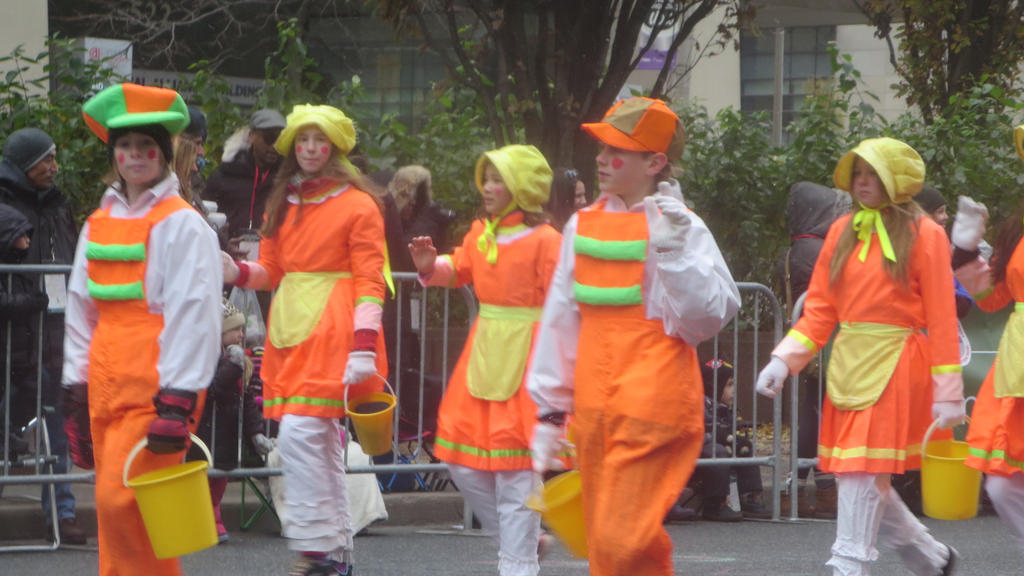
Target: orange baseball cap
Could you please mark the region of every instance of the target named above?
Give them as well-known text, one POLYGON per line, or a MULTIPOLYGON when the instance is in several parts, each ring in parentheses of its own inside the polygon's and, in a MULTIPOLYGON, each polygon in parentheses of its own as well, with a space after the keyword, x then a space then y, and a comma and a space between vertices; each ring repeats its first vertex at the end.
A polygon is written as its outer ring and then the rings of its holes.
POLYGON ((634 151, 664 153, 672 163, 678 162, 685 146, 685 130, 676 114, 661 100, 642 97, 633 97, 617 102, 607 111, 601 122, 581 124, 581 128, 598 141, 617 148, 634 151))

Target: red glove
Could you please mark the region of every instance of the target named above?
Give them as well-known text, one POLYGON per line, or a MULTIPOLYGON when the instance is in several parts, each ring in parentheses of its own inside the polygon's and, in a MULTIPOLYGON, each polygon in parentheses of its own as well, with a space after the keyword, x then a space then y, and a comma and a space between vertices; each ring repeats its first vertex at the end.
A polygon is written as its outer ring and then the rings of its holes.
POLYGON ((184 451, 189 434, 188 424, 197 404, 198 395, 194 392, 171 389, 163 389, 153 398, 158 417, 150 423, 147 440, 148 448, 151 452, 158 454, 166 454, 184 451))
POLYGON ((95 465, 88 404, 88 390, 85 384, 66 386, 62 388, 62 413, 64 417, 64 428, 68 441, 72 460, 76 466, 89 470, 93 469, 95 465))

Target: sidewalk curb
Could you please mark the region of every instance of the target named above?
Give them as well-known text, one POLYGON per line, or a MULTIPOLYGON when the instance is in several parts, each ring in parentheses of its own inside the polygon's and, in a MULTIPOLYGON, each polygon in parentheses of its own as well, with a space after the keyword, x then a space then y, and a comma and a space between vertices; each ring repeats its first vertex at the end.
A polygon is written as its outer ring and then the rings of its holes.
MULTIPOLYGON (((463 516, 463 500, 460 493, 453 491, 438 492, 387 493, 383 495, 389 519, 377 523, 372 526, 432 526, 461 524, 463 516)), ((0 541, 35 539, 45 539, 46 531, 39 501, 39 489, 34 485, 6 486, 0 498, 0 541)), ((76 516, 79 526, 93 539, 96 533, 95 501, 92 484, 74 484, 73 489, 76 499, 76 516)), ((221 505, 222 516, 229 531, 238 531, 242 514, 241 482, 230 482, 221 505)), ((276 532, 281 529, 271 513, 263 513, 250 529, 263 532, 276 532)), ((251 490, 247 489, 245 497, 245 511, 249 517, 259 509, 261 503, 251 490)))

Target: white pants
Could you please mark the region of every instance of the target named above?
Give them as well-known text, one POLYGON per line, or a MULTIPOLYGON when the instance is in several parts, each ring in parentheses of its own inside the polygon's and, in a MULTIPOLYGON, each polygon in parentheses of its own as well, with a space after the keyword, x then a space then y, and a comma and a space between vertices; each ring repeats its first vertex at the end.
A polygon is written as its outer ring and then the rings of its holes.
POLYGON ((1019 552, 1024 556, 1024 474, 1018 472, 1009 477, 993 475, 988 475, 986 480, 985 487, 1001 520, 1013 533, 1016 537, 1019 552))
POLYGON ((325 552, 333 560, 352 563, 353 534, 347 495, 340 425, 338 419, 285 414, 281 419, 278 440, 284 479, 285 497, 290 520, 283 533, 289 540, 289 548, 301 552, 325 552))
POLYGON ((906 567, 916 576, 934 576, 939 574, 948 561, 948 548, 934 539, 923 524, 913 515, 890 485, 891 474, 846 473, 837 476, 838 506, 836 539, 831 549, 832 557, 827 563, 833 570, 833 576, 869 576, 871 565, 878 557, 876 542, 880 537, 884 546, 897 551, 906 567))
POLYGON ((525 505, 527 498, 537 485, 537 481, 532 470, 490 471, 479 470, 454 464, 448 464, 452 479, 480 521, 484 532, 496 538, 499 544, 499 554, 498 571, 501 576, 535 576, 539 573, 538 546, 540 535, 540 516, 525 505))

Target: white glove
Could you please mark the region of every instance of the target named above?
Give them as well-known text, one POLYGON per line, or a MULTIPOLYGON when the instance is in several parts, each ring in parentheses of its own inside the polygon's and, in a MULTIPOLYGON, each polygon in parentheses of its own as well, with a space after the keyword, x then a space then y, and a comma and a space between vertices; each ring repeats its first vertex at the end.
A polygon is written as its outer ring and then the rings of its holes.
POLYGON ((756 384, 756 391, 766 397, 774 398, 783 387, 790 375, 788 366, 778 357, 773 355, 769 363, 760 371, 756 384))
POLYGON ((938 426, 939 429, 948 429, 960 424, 966 420, 966 415, 964 403, 960 401, 939 401, 932 404, 932 415, 934 419, 939 421, 938 426))
POLYGON ((684 202, 684 199, 680 186, 677 180, 673 178, 669 178, 668 180, 662 181, 657 184, 657 194, 659 195, 672 197, 684 202))
POLYGON ((229 362, 243 368, 245 367, 245 360, 246 356, 245 351, 241 346, 233 344, 228 346, 226 349, 226 354, 229 362))
POLYGON ((951 233, 952 245, 967 251, 976 251, 984 234, 988 216, 988 211, 984 204, 979 203, 966 196, 959 196, 957 211, 951 233))
POLYGON ((690 224, 689 211, 681 199, 659 194, 643 198, 649 229, 650 241, 656 252, 663 253, 678 251, 684 248, 686 231, 690 224))
POLYGON ((564 435, 564 428, 547 422, 537 422, 534 427, 533 436, 530 444, 533 468, 536 473, 541 474, 552 469, 563 469, 562 463, 557 458, 558 452, 567 445, 564 435))
POLYGON ((256 452, 261 456, 266 456, 275 446, 274 441, 262 433, 258 433, 251 436, 251 442, 256 452))
POLYGON ((237 264, 231 256, 225 252, 221 251, 222 260, 223 280, 224 284, 233 285, 240 273, 240 270, 237 264))
POLYGON ((348 385, 359 383, 376 374, 377 370, 375 362, 376 354, 371 351, 356 350, 349 353, 347 362, 343 378, 343 384, 348 385))

